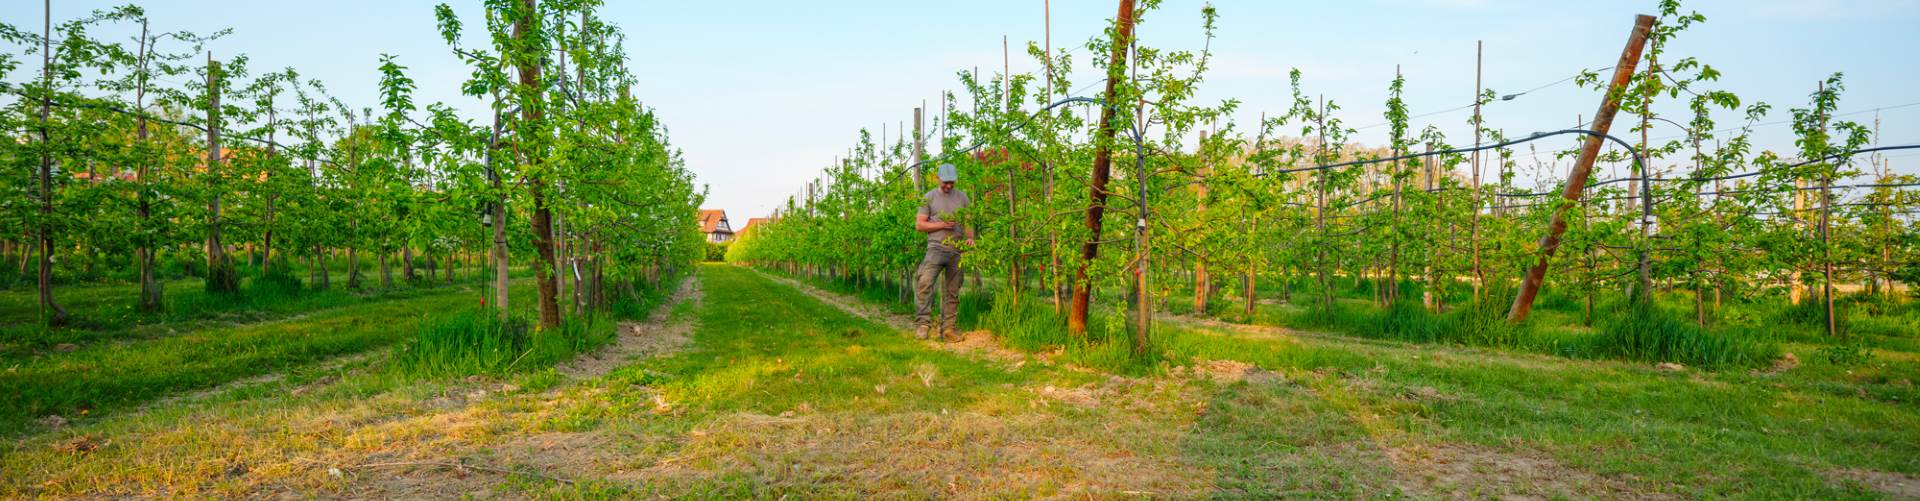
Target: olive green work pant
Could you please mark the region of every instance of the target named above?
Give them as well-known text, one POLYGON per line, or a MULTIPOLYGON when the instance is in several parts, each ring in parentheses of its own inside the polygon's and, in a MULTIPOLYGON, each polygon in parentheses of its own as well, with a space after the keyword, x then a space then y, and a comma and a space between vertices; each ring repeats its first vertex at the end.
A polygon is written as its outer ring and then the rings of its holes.
POLYGON ((963 279, 960 264, 960 253, 955 249, 944 245, 929 243, 926 255, 916 271, 915 289, 916 293, 916 326, 931 326, 932 298, 936 278, 941 282, 942 300, 940 325, 944 332, 956 329, 960 290, 963 279))

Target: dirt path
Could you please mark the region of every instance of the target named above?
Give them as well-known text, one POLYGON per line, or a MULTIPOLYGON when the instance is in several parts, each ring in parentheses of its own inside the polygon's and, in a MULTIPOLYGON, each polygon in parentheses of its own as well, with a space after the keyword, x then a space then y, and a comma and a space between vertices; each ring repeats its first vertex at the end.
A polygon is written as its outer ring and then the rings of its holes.
POLYGON ((683 280, 676 292, 653 311, 644 322, 624 322, 619 325, 617 340, 593 353, 584 354, 558 368, 559 372, 574 378, 592 378, 604 375, 636 358, 645 358, 676 351, 691 343, 689 335, 695 327, 693 322, 674 318, 674 313, 681 303, 688 302, 697 307, 704 298, 697 276, 689 276, 683 280))
MULTIPOLYGON (((374 453, 324 464, 351 472, 347 493, 356 498, 492 498, 500 495, 496 488, 501 478, 516 475, 562 481, 566 476, 549 476, 621 460, 606 433, 544 430, 491 437, 488 447, 473 450, 468 443, 439 444, 452 449, 433 453, 429 440, 407 453, 374 453)), ((652 310, 645 321, 620 323, 616 340, 593 353, 583 354, 557 368, 558 372, 576 380, 593 380, 642 359, 667 355, 689 346, 697 321, 676 314, 683 303, 697 308, 705 298, 698 275, 685 277, 673 295, 652 310)), ((462 386, 428 401, 430 413, 384 425, 396 430, 427 428, 484 428, 505 420, 499 405, 474 405, 488 399, 526 407, 518 411, 547 419, 581 399, 601 398, 603 389, 591 389, 598 382, 584 382, 585 390, 565 386, 534 394, 520 393, 511 385, 484 381, 462 386)))

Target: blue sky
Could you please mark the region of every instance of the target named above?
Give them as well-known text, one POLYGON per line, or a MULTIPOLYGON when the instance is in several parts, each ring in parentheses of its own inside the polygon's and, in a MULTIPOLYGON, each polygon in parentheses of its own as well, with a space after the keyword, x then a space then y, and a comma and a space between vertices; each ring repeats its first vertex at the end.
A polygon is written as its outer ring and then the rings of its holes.
MULTIPOLYGON (((629 37, 630 67, 641 79, 634 93, 661 114, 692 169, 711 188, 710 207, 727 209, 736 222, 765 214, 851 145, 862 127, 895 137, 913 107, 957 86, 956 71, 999 72, 1003 34, 1012 42, 1014 72, 1032 71, 1038 64, 1022 56, 1025 43, 1042 41, 1042 0, 775 2, 771 1, 675 2, 613 0, 597 15, 622 26, 629 37)), ((1334 2, 1215 0, 1222 17, 1212 47, 1215 59, 1200 100, 1240 99, 1242 127, 1250 126, 1260 112, 1285 108, 1289 68, 1301 68, 1307 93, 1322 94, 1344 107, 1342 116, 1352 127, 1378 123, 1396 64, 1408 78, 1406 99, 1414 115, 1458 107, 1472 101, 1475 40, 1485 41, 1484 83, 1502 94, 1543 86, 1586 68, 1610 66, 1616 57, 1635 13, 1653 13, 1657 1, 1361 0, 1334 2)), ((1830 72, 1847 74, 1841 112, 1867 111, 1843 117, 1871 125, 1874 108, 1909 105, 1880 112, 1884 144, 1920 144, 1920 69, 1912 52, 1920 47, 1920 0, 1694 0, 1684 6, 1709 18, 1679 38, 1669 53, 1695 56, 1725 72, 1719 86, 1776 107, 1768 121, 1785 119, 1830 72)), ((235 33, 211 46, 217 58, 246 52, 257 70, 293 66, 356 105, 373 106, 379 54, 395 54, 420 85, 420 102, 443 101, 479 118, 484 105, 457 93, 466 72, 437 38, 430 0, 290 2, 221 0, 144 1, 156 29, 208 31, 231 26, 235 33)), ((1594 110, 1598 95, 1565 82, 1485 109, 1487 124, 1514 136, 1568 126, 1594 110)), ((1200 48, 1199 1, 1168 0, 1141 25, 1142 42, 1159 48, 1200 48)), ((1079 47, 1113 15, 1114 1, 1053 0, 1051 29, 1054 48, 1079 47)), ((1415 120, 1440 126, 1455 143, 1470 142, 1469 112, 1458 111, 1415 120)), ((10 0, 0 22, 38 30, 39 1, 10 0)), ((55 22, 123 2, 55 1, 55 22)), ((1786 125, 1771 125, 1756 134, 1762 148, 1792 149, 1786 125)), ((1920 174, 1920 154, 1893 154, 1896 171, 1920 174)), ((451 1, 472 28, 479 24, 477 1, 451 1)), ((1362 130, 1356 140, 1378 144, 1385 128, 1362 130)), ((1083 48, 1073 56, 1082 68, 1087 56, 1083 48)), ((1073 87, 1094 82, 1082 74, 1073 87)), ((1655 137, 1679 133, 1655 128, 1655 137)))

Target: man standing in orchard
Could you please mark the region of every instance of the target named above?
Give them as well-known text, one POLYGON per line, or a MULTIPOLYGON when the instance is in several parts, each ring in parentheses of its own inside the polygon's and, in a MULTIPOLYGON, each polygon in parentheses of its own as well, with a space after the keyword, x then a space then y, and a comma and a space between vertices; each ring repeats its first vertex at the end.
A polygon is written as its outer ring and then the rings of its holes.
POLYGON ((926 339, 932 335, 931 310, 933 289, 936 279, 940 280, 942 291, 941 323, 939 333, 943 340, 959 340, 956 324, 960 290, 963 278, 960 266, 961 250, 956 239, 963 239, 969 249, 973 244, 974 234, 972 228, 961 223, 955 213, 967 207, 970 201, 966 193, 956 188, 957 168, 949 163, 943 163, 938 168, 939 187, 924 194, 923 206, 918 210, 915 219, 915 230, 929 235, 926 254, 916 273, 916 337, 926 339))

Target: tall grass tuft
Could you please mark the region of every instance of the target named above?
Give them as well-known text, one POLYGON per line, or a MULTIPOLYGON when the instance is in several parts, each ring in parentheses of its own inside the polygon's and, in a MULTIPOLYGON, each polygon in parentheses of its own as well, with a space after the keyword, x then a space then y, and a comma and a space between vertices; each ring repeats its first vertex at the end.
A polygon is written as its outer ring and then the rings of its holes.
POLYGON ((1384 309, 1348 306, 1337 304, 1332 308, 1320 307, 1303 310, 1285 321, 1289 325, 1328 330, 1357 336, 1425 343, 1440 343, 1546 351, 1556 351, 1556 343, 1536 333, 1526 325, 1507 324, 1502 309, 1484 304, 1468 303, 1442 314, 1433 313, 1414 301, 1400 301, 1384 309))
POLYGON ((1781 356, 1781 349, 1777 342, 1745 336, 1731 336, 1708 332, 1681 318, 1649 305, 1630 305, 1620 315, 1602 322, 1598 333, 1594 334, 1582 348, 1583 355, 1608 358, 1663 362, 1676 362, 1707 368, 1745 367, 1762 366, 1781 356))
MULTIPOLYGON (((1799 304, 1789 305, 1779 310, 1778 320, 1785 323, 1820 329, 1824 332, 1827 319, 1824 297, 1816 293, 1807 295, 1799 304)), ((1839 333, 1843 334, 1849 331, 1851 304, 1846 298, 1837 296, 1835 304, 1835 330, 1839 333)))
POLYGON ((404 344, 391 359, 388 370, 403 376, 417 378, 481 375, 499 376, 529 369, 547 367, 612 340, 615 331, 610 321, 597 317, 574 318, 551 330, 535 330, 531 321, 523 317, 513 317, 503 321, 492 310, 470 309, 423 319, 417 324, 415 337, 404 344))
POLYGON ((1057 312, 1044 300, 1028 297, 1016 302, 1011 295, 995 295, 990 304, 963 305, 962 325, 966 324, 965 311, 985 312, 978 317, 977 326, 992 331, 1005 346, 1026 352, 1045 352, 1058 349, 1064 352, 1066 360, 1081 366, 1123 374, 1143 374, 1152 371, 1166 357, 1158 342, 1151 346, 1146 357, 1134 356, 1132 334, 1124 327, 1111 324, 1107 317, 1096 315, 1090 317, 1085 336, 1072 335, 1067 328, 1067 316, 1057 312))

